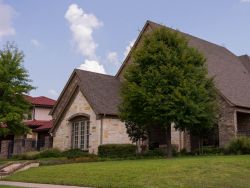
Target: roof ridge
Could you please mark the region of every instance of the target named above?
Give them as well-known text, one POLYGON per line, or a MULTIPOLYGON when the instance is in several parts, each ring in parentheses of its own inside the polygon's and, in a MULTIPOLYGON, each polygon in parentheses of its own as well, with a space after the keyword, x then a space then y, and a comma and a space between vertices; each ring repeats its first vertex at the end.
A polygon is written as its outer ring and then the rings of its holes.
POLYGON ((107 74, 95 72, 85 70, 77 68, 74 69, 77 71, 85 72, 93 74, 103 75, 104 76, 115 77, 115 76, 107 74))
POLYGON ((152 24, 158 25, 159 26, 164 27, 168 29, 170 29, 185 35, 201 40, 210 44, 215 45, 221 48, 223 48, 231 52, 232 53, 230 50, 225 47, 220 45, 213 42, 211 42, 207 40, 193 35, 182 31, 183 30, 179 30, 176 28, 177 29, 173 28, 172 28, 163 24, 160 24, 153 21, 147 20, 147 23, 149 23, 149 25, 152 24))

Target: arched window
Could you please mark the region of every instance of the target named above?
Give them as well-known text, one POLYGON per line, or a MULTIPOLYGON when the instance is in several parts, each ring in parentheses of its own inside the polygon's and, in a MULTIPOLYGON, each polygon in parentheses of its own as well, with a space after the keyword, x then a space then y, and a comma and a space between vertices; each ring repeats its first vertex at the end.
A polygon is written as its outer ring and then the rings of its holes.
POLYGON ((77 149, 88 150, 89 146, 89 118, 85 116, 78 116, 70 119, 71 124, 72 128, 71 134, 72 146, 73 149, 77 149))

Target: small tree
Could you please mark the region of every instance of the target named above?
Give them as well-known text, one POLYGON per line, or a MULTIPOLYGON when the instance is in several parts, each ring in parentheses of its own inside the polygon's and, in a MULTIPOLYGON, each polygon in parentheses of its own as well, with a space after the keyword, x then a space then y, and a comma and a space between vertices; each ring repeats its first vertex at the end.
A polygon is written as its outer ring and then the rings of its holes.
POLYGON ((0 131, 0 135, 13 134, 22 134, 28 132, 28 127, 24 125, 23 120, 25 114, 27 114, 30 107, 30 105, 26 100, 24 95, 34 88, 29 84, 30 80, 27 72, 22 65, 24 56, 22 52, 18 50, 18 48, 13 44, 7 43, 5 47, 0 50, 0 122, 1 126, 0 131))
POLYGON ((120 116, 122 120, 132 122, 142 128, 146 129, 152 126, 160 126, 165 128, 167 139, 167 153, 171 157, 171 124, 174 123, 176 129, 183 131, 186 130, 192 133, 202 134, 206 130, 211 128, 214 124, 216 113, 215 93, 213 80, 207 77, 207 71, 205 65, 205 59, 196 49, 189 47, 186 39, 178 33, 169 29, 162 28, 145 35, 142 43, 134 52, 132 56, 133 63, 129 65, 124 75, 124 81, 121 90, 122 102, 120 106, 120 116))
POLYGON ((148 134, 147 129, 144 128, 146 127, 139 126, 136 124, 132 122, 127 121, 125 124, 127 131, 128 134, 132 142, 137 144, 137 150, 138 152, 142 152, 146 149, 143 144, 144 141, 148 138, 148 134))

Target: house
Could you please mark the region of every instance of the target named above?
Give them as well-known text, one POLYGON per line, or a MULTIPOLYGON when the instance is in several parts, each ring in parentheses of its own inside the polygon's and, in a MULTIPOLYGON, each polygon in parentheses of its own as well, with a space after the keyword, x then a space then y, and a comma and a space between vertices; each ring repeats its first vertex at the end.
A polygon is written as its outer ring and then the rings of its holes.
MULTIPOLYGON (((96 153, 99 145, 110 143, 129 143, 131 142, 126 132, 125 123, 120 120, 118 116, 118 106, 120 102, 119 90, 123 77, 124 72, 129 64, 132 63, 131 52, 139 46, 145 34, 163 26, 153 22, 147 21, 139 35, 133 47, 115 76, 105 75, 76 69, 73 72, 55 105, 51 113, 53 117, 54 124, 51 130, 53 138, 53 147, 57 147, 62 149, 77 148, 96 153)), ((221 147, 225 146, 233 138, 242 135, 250 136, 250 59, 247 55, 238 57, 224 47, 217 45, 196 37, 180 32, 180 34, 186 37, 189 41, 189 45, 195 48, 205 56, 209 76, 214 78, 219 106, 219 119, 214 131, 208 135, 205 141, 207 145, 217 145, 221 147)), ((176 131, 173 126, 171 138, 172 142, 180 149, 185 148, 189 151, 197 147, 197 139, 186 132, 182 132, 176 131)), ((165 147, 166 143, 164 130, 156 129, 149 134, 148 145, 155 147, 165 147)))
POLYGON ((52 142, 51 137, 49 133, 49 131, 51 128, 53 123, 52 120, 52 116, 48 114, 52 109, 55 103, 55 100, 43 96, 37 97, 26 96, 27 100, 32 104, 31 111, 31 112, 26 120, 24 120, 25 124, 31 128, 32 129, 32 133, 26 135, 26 138, 31 138, 35 140, 36 141, 37 149, 39 150, 44 147, 47 148, 51 146, 52 146, 52 142))
POLYGON ((0 157, 7 157, 18 154, 26 152, 40 150, 40 149, 52 147, 52 138, 49 133, 49 131, 52 126, 52 118, 49 113, 55 103, 55 100, 43 96, 37 97, 25 96, 27 100, 31 104, 30 113, 25 115, 24 123, 31 129, 31 132, 25 135, 8 135, 5 137, 0 138, 0 157))

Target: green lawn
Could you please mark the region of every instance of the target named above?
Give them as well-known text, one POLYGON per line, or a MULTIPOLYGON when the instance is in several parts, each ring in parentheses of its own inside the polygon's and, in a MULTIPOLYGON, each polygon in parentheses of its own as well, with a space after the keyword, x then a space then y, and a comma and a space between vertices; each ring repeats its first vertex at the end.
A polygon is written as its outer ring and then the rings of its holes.
POLYGON ((27 171, 17 173, 12 176, 7 178, 7 180, 31 182, 63 184, 109 188, 155 188, 178 187, 193 188, 200 187, 204 188, 213 187, 236 188, 250 187, 250 155, 246 156, 222 156, 200 157, 191 157, 167 159, 143 160, 111 161, 105 162, 85 163, 60 165, 52 166, 47 166, 31 169, 27 171))

